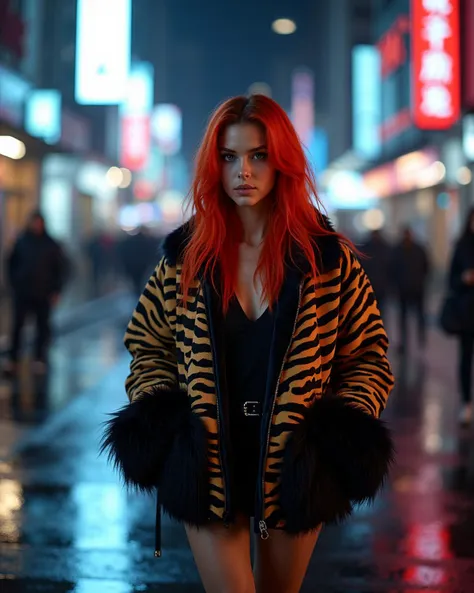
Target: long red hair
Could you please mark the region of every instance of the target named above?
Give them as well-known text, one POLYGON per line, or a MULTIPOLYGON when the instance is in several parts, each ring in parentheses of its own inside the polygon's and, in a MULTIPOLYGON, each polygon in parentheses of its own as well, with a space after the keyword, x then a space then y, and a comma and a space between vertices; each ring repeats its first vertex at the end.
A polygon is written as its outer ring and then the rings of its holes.
POLYGON ((324 227, 321 214, 316 206, 322 207, 316 191, 315 181, 294 127, 283 109, 274 100, 262 95, 253 95, 249 97, 240 96, 227 100, 217 108, 211 117, 196 157, 195 174, 189 198, 195 214, 191 221, 191 237, 185 249, 182 272, 182 285, 184 300, 186 304, 190 286, 201 270, 206 274, 210 273, 214 283, 216 266, 220 265, 220 290, 224 312, 226 312, 236 287, 238 258, 238 246, 242 236, 242 226, 234 203, 224 192, 221 181, 220 143, 226 128, 231 125, 241 123, 254 123, 263 127, 265 131, 269 162, 275 167, 277 174, 271 198, 272 204, 256 275, 261 274, 263 286, 262 299, 268 302, 271 307, 276 301, 284 279, 286 256, 292 258, 295 245, 302 252, 309 263, 315 278, 318 272, 315 237, 336 233, 324 227))

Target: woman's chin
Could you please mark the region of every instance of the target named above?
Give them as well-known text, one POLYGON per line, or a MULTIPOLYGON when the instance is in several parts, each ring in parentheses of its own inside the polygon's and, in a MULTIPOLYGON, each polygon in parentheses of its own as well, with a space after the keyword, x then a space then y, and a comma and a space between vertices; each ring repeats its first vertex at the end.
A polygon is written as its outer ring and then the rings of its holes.
POLYGON ((253 207, 259 205, 265 198, 261 196, 237 196, 232 198, 237 207, 253 207))

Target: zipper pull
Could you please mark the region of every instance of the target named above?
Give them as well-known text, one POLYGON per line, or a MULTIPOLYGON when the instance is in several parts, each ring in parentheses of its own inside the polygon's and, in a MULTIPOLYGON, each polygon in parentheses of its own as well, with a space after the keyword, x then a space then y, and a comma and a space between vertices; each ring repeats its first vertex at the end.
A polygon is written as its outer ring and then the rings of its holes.
POLYGON ((259 525, 260 535, 262 540, 266 540, 270 537, 269 533, 267 529, 267 526, 265 521, 261 520, 260 522, 259 520, 259 525))

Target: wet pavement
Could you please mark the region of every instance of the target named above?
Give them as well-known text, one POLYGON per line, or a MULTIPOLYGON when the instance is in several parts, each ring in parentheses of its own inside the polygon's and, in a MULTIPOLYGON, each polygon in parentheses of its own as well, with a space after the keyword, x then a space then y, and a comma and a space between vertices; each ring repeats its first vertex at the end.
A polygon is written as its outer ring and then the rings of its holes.
MULTIPOLYGON (((52 352, 52 371, 46 379, 33 378, 26 365, 18 383, 3 380, 0 385, 0 593, 131 593, 140 592, 187 593, 203 591, 182 528, 165 520, 163 532, 163 558, 153 558, 154 499, 126 492, 103 457, 97 456, 100 427, 107 413, 125 403, 123 384, 129 361, 121 345, 123 319, 92 326, 59 339, 52 352)), ((423 356, 413 351, 403 360, 392 356, 398 382, 385 415, 395 432, 399 460, 383 493, 372 507, 363 507, 344 525, 325 529, 319 539, 302 592, 329 593, 412 593, 416 591, 460 593, 474 593, 474 431, 457 426, 458 402, 455 380, 455 343, 431 331, 428 351, 423 356)))

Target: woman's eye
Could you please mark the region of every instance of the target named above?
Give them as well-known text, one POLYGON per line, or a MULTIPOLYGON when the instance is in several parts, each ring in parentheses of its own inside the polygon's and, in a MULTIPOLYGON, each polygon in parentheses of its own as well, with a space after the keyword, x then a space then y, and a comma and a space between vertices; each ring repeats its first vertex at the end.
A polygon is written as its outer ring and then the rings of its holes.
POLYGON ((264 160, 267 158, 268 154, 264 152, 256 152, 254 155, 254 159, 257 160, 264 160))
POLYGON ((224 153, 221 155, 223 160, 227 162, 233 162, 235 159, 236 158, 235 155, 228 153, 224 153))

